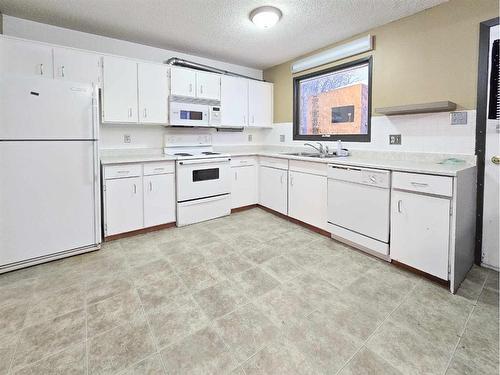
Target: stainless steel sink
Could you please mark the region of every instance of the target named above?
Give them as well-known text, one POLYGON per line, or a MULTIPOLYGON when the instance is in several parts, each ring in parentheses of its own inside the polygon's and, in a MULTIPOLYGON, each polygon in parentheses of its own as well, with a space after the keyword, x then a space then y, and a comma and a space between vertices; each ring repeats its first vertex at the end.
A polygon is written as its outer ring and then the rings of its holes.
POLYGON ((337 156, 333 154, 332 154, 310 153, 312 152, 298 152, 294 153, 284 153, 284 155, 297 156, 303 157, 322 158, 334 158, 337 156))

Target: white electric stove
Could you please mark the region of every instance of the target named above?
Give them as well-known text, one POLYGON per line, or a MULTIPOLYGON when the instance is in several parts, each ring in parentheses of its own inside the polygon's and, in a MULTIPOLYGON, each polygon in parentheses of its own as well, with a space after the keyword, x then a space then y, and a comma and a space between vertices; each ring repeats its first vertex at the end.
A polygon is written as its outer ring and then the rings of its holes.
POLYGON ((176 157, 177 222, 177 226, 183 226, 212 219, 230 214, 231 209, 230 192, 231 188, 230 173, 230 155, 214 152, 212 146, 209 142, 209 136, 203 136, 203 143, 198 139, 197 144, 193 140, 191 135, 175 136, 175 142, 167 142, 167 140, 172 141, 172 137, 166 137, 164 153, 176 157))

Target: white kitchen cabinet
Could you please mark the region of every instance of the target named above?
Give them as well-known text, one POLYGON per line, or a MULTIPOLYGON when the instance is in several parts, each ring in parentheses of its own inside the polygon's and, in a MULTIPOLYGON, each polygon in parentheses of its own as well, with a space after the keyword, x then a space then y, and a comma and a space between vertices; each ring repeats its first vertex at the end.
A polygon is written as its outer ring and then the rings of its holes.
POLYGON ((167 124, 168 118, 167 108, 168 104, 168 67, 157 64, 137 63, 138 87, 138 102, 139 122, 145 124, 167 124))
POLYGON ((142 228, 144 224, 143 217, 143 188, 142 177, 132 177, 128 178, 121 178, 105 180, 105 236, 109 236, 120 233, 128 232, 142 228))
POLYGON ((259 188, 259 203, 263 206, 269 208, 282 214, 287 215, 287 205, 288 175, 288 170, 278 169, 262 165, 260 165, 259 188))
POLYGON ((393 190, 391 200, 391 238, 390 253, 392 259, 445 280, 448 280, 448 276, 450 229, 450 199, 402 191, 393 190))
POLYGON ((144 176, 143 182, 144 198, 144 227, 149 227, 174 222, 175 220, 175 176, 173 172, 169 174, 163 174, 144 176))
POLYGON ((260 127, 271 126, 273 122, 273 85, 270 83, 252 80, 248 80, 248 106, 249 126, 255 126, 260 127))
POLYGON ((0 38, 0 72, 6 74, 51 78, 54 78, 52 50, 52 47, 35 42, 4 38, 0 38))
POLYGON ((192 97, 196 97, 196 72, 195 70, 176 67, 171 67, 170 80, 170 91, 171 95, 175 95, 192 97))
POLYGON ((54 62, 54 78, 57 79, 99 85, 100 83, 100 66, 101 56, 97 54, 70 49, 62 48, 54 48, 53 52, 54 62))
POLYGON ((300 172, 289 170, 289 177, 288 206, 288 215, 293 218, 322 229, 326 229, 327 225, 327 179, 326 175, 319 175, 300 172))
POLYGON ((103 122, 128 123, 138 123, 137 72, 137 62, 124 58, 105 56, 103 59, 103 87, 102 110, 103 122))
POLYGON ((196 74, 196 97, 206 99, 220 100, 221 96, 221 75, 217 74, 198 71, 196 74))
POLYGON ((221 78, 221 125, 226 126, 248 126, 248 80, 241 78, 223 75, 221 78))
MULTIPOLYGON (((232 178, 231 197, 231 208, 237 208, 252 205, 258 203, 258 173, 257 166, 252 162, 248 162, 246 158, 242 158, 241 163, 231 167, 232 178)), ((237 163, 240 158, 234 158, 231 160, 232 164, 234 159, 237 163)))

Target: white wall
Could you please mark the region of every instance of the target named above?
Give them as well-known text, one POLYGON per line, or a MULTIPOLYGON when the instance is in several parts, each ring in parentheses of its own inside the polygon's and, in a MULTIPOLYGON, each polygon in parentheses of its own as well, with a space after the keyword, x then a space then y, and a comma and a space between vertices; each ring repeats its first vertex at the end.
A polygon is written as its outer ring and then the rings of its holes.
POLYGON ((260 70, 214 60, 170 50, 166 50, 121 40, 72 30, 49 25, 14 17, 3 15, 3 33, 6 35, 33 40, 65 46, 95 51, 102 53, 112 54, 158 62, 163 62, 172 57, 178 57, 190 60, 259 79, 262 79, 262 71, 260 70))
MULTIPOLYGON (((343 142, 343 146, 350 149, 385 151, 419 152, 475 155, 475 110, 467 110, 468 120, 468 125, 450 125, 450 116, 449 112, 399 116, 374 116, 371 120, 371 142, 367 143, 355 142, 343 142), (402 145, 389 145, 389 134, 402 134, 402 145)), ((303 145, 306 141, 293 141, 292 123, 280 123, 264 136, 264 143, 272 145, 291 146, 303 145), (285 142, 280 142, 280 135, 285 135, 285 142)), ((322 142, 326 144, 333 142, 322 142)))

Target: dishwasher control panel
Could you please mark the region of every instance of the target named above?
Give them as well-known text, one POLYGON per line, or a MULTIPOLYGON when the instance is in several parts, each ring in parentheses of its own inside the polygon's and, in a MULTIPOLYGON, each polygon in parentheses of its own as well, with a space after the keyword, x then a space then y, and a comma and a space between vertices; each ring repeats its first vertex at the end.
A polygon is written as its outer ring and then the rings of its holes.
POLYGON ((386 188, 390 188, 390 180, 391 172, 387 170, 381 170, 368 168, 364 168, 352 166, 337 165, 331 164, 328 170, 328 178, 347 182, 386 188))
POLYGON ((361 178, 362 178, 361 182, 367 184, 377 186, 385 187, 389 187, 389 180, 390 172, 384 171, 362 170, 361 173, 361 178))

